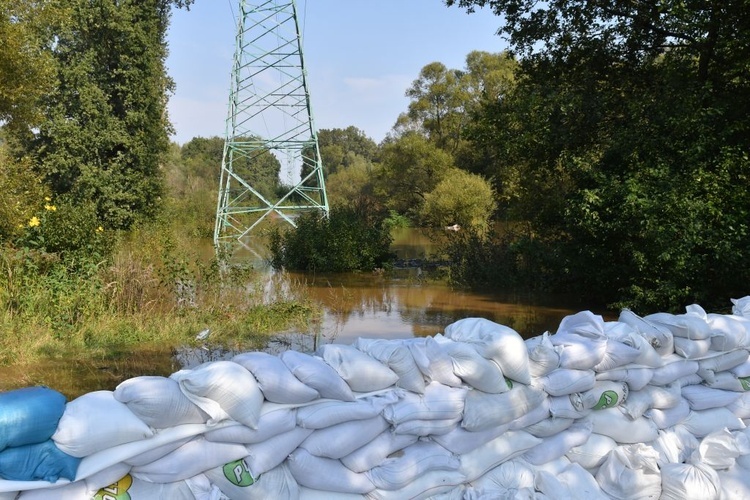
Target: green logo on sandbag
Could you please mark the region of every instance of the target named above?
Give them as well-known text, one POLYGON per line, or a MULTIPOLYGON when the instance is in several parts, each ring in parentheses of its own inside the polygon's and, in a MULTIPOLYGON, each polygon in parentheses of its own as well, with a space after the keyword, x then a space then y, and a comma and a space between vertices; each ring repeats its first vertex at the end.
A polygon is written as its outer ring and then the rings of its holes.
POLYGON ((750 390, 750 377, 741 377, 743 378, 739 378, 739 380, 744 391, 746 391, 750 390))
POLYGON ((236 486, 245 487, 252 485, 256 480, 252 476, 244 459, 240 459, 226 464, 223 467, 223 472, 227 480, 236 486))
POLYGON ((618 395, 615 391, 609 390, 605 390, 602 394, 597 404, 593 408, 594 410, 605 409, 613 407, 617 405, 618 401, 618 395))
POLYGON ((513 382, 509 379, 506 377, 504 377, 505 379, 506 384, 509 390, 513 388, 513 382))
POLYGON ((106 487, 100 489, 93 498, 93 500, 131 500, 131 496, 127 491, 132 485, 132 477, 128 474, 118 481, 106 487))

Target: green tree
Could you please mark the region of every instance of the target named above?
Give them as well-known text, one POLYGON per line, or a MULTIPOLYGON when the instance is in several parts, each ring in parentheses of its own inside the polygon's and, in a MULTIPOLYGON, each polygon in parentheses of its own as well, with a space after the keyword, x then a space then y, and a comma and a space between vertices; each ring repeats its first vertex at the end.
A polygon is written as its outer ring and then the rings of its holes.
POLYGON ((166 112, 167 94, 174 85, 164 69, 167 50, 165 37, 172 5, 183 6, 191 2, 165 0, 127 1, 105 0, 93 3, 86 0, 64 2, 67 15, 64 22, 54 28, 55 42, 52 53, 57 65, 58 87, 46 99, 45 117, 29 149, 56 194, 68 194, 74 202, 94 201, 98 216, 108 228, 128 228, 140 217, 152 217, 157 211, 163 187, 159 166, 169 146, 168 135, 171 129, 166 112))
POLYGON ((429 226, 440 227, 457 224, 463 229, 469 228, 482 233, 487 231, 496 206, 493 189, 489 183, 478 175, 469 173, 456 168, 451 168, 433 190, 425 195, 425 200, 421 213, 422 220, 429 226))
POLYGON ((401 214, 417 219, 427 193, 433 190, 453 165, 452 157, 420 134, 411 132, 382 146, 381 161, 375 173, 376 194, 386 201, 387 206, 401 214))
POLYGON ((361 157, 356 157, 356 159, 347 167, 329 175, 326 184, 326 189, 330 205, 332 206, 344 206, 358 203, 367 198, 372 199, 373 166, 368 161, 361 157))

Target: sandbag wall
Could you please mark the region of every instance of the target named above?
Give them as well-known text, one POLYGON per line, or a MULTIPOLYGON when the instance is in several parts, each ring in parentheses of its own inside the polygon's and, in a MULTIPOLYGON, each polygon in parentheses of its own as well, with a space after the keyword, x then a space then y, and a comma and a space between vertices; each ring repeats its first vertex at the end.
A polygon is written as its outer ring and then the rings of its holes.
POLYGON ((711 499, 750 498, 750 360, 750 297, 734 300, 733 315, 709 314, 695 304, 679 315, 662 313, 641 317, 625 309, 617 321, 607 321, 587 310, 563 319, 554 335, 547 333, 524 341, 514 330, 481 318, 466 318, 450 325, 436 336, 401 340, 359 339, 352 345, 325 345, 312 355, 289 350, 277 356, 261 352, 246 353, 162 377, 144 376, 126 380, 113 391, 95 391, 68 402, 53 389, 38 387, 0 393, 0 500, 13 499, 311 499, 397 499, 430 498, 474 500, 503 498, 576 499, 618 498, 711 499))

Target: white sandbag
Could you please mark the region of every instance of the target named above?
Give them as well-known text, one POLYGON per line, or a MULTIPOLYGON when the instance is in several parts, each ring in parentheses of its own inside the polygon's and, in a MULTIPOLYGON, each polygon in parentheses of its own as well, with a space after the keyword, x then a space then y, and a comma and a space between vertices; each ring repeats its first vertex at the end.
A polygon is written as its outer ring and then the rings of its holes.
POLYGON ((682 398, 682 387, 678 380, 673 383, 661 386, 648 385, 641 390, 649 393, 651 398, 651 407, 659 409, 667 409, 678 405, 682 398))
POLYGON ((280 358, 298 380, 317 391, 321 397, 344 401, 354 401, 355 397, 350 387, 334 369, 319 357, 291 350, 281 353, 280 358))
POLYGON ((408 434, 422 437, 443 435, 448 433, 455 429, 461 419, 459 417, 452 419, 428 420, 411 420, 393 425, 393 432, 399 434, 408 434))
POLYGON ((173 373, 170 377, 177 381, 184 394, 211 417, 214 422, 231 419, 241 423, 253 429, 257 428, 260 412, 264 399, 256 380, 251 373, 239 364, 229 361, 216 361, 203 364, 191 370, 183 370, 173 373))
POLYGON ((545 396, 543 392, 521 384, 515 386, 509 392, 498 394, 490 394, 475 390, 469 392, 466 398, 464 409, 463 419, 461 423, 462 427, 470 431, 478 431, 508 423, 526 414, 533 408, 542 403, 545 396))
MULTIPOLYGON (((459 472, 455 471, 430 471, 425 474, 405 487, 397 490, 391 490, 375 489, 367 495, 368 500, 390 500, 419 499, 440 499, 440 495, 452 492, 457 489, 461 492, 460 486, 465 482, 465 476, 459 472)), ((449 498, 455 498, 452 494, 449 498)))
POLYGON ((660 499, 667 500, 719 500, 721 489, 719 477, 715 470, 705 464, 697 463, 690 463, 682 464, 664 464, 661 469, 662 483, 662 491, 660 499))
POLYGON ((582 392, 581 397, 584 409, 601 410, 618 406, 627 400, 629 391, 627 384, 623 382, 605 381, 598 381, 592 389, 582 392))
POLYGON ((389 427, 388 423, 381 415, 372 418, 341 423, 327 428, 314 430, 299 446, 316 456, 338 459, 353 452, 374 439, 389 427))
POLYGON ((607 339, 603 334, 597 338, 588 338, 575 334, 558 334, 551 337, 552 342, 560 356, 560 367, 569 369, 588 370, 593 368, 603 361, 606 352, 607 344, 607 339))
POLYGON ((459 459, 437 443, 423 442, 418 442, 405 448, 387 459, 380 465, 372 469, 366 473, 376 487, 383 490, 395 490, 404 488, 421 477, 425 473, 436 470, 445 471, 453 471, 458 470, 460 463, 459 459))
POLYGON ((705 379, 696 373, 697 374, 690 375, 682 378, 677 381, 681 388, 686 387, 692 385, 698 385, 706 383, 705 379))
POLYGON ((650 420, 644 417, 632 420, 627 416, 618 407, 606 409, 592 412, 590 416, 593 425, 592 430, 594 433, 605 435, 610 437, 619 443, 629 444, 642 443, 648 443, 658 437, 658 430, 655 424, 650 420))
POLYGON ((691 410, 688 416, 679 424, 685 426, 694 436, 701 438, 711 433, 726 427, 730 431, 745 429, 744 422, 726 408, 713 408, 711 409, 697 411, 691 410))
POLYGON ((290 431, 295 428, 297 420, 296 415, 296 410, 292 408, 279 408, 261 414, 258 423, 257 429, 252 429, 244 425, 228 425, 218 429, 210 430, 204 433, 204 437, 209 441, 248 444, 262 442, 282 433, 290 431))
POLYGON ((744 318, 738 316, 715 314, 707 314, 707 321, 712 333, 711 340, 711 349, 715 351, 728 351, 744 347, 747 347, 749 340, 747 327, 744 318))
POLYGON ((375 490, 375 486, 369 478, 363 473, 356 473, 348 469, 338 460, 314 456, 304 449, 300 448, 290 454, 287 462, 289 469, 299 485, 318 490, 345 493, 366 494, 375 490))
POLYGON ((315 400, 320 397, 318 391, 298 380, 286 365, 279 357, 263 352, 249 352, 234 356, 231 360, 250 371, 255 378, 266 400, 271 402, 283 404, 300 404, 315 400))
MULTIPOLYGON (((174 451, 194 438, 190 436, 161 445, 123 460, 124 463, 130 466, 139 466, 149 464, 161 458, 174 451)), ((126 474, 124 473, 108 483, 109 484, 122 477, 126 474)))
POLYGON ((750 377, 750 359, 737 366, 730 369, 733 374, 739 378, 750 377))
POLYGON ((750 392, 743 392, 740 396, 736 401, 726 407, 736 416, 741 419, 745 419, 750 418, 750 392))
POLYGON ((474 450, 508 431, 509 424, 493 427, 482 431, 473 432, 468 431, 461 427, 457 426, 449 432, 445 434, 431 436, 431 439, 439 444, 451 452, 458 455, 464 454, 474 450))
POLYGON ((365 500, 367 497, 361 494, 335 492, 318 490, 301 486, 299 488, 300 495, 298 500, 365 500))
POLYGON ((553 417, 551 415, 550 417, 531 425, 523 429, 536 437, 543 438, 552 436, 570 427, 577 420, 566 418, 553 417))
POLYGON ((632 419, 637 419, 644 415, 648 410, 652 408, 653 402, 651 391, 641 390, 639 391, 630 392, 626 401, 621 405, 621 409, 626 415, 632 419))
POLYGON ((423 395, 406 392, 399 401, 388 406, 384 409, 383 414, 390 423, 396 424, 411 420, 452 419, 460 417, 464 411, 465 401, 468 390, 462 387, 454 388, 435 382, 426 385, 423 395))
POLYGON ((648 367, 640 368, 620 368, 596 374, 596 381, 621 381, 627 383, 629 391, 639 391, 649 383, 653 376, 653 369, 648 367))
POLYGON ((490 393, 500 393, 509 391, 509 384, 504 377, 500 367, 493 361, 482 357, 472 344, 461 342, 448 341, 442 345, 451 358, 453 365, 453 373, 469 386, 490 393))
POLYGON ((205 476, 215 485, 230 499, 246 500, 285 499, 297 500, 300 496, 299 487, 285 463, 267 472, 258 478, 253 478, 246 463, 241 459, 203 472, 205 476))
POLYGON ((533 407, 525 414, 510 422, 508 425, 509 430, 525 430, 530 426, 547 419, 551 417, 550 408, 550 403, 549 398, 544 395, 541 403, 533 407))
POLYGON ((746 296, 739 299, 730 298, 732 305, 733 303, 732 312, 733 314, 744 317, 750 317, 750 296, 746 296))
POLYGON ((405 344, 408 347, 417 366, 428 382, 434 382, 453 387, 461 387, 462 381, 453 372, 453 367, 452 360, 437 341, 431 337, 422 337, 403 340, 405 344))
POLYGON ((703 357, 709 352, 711 343, 709 339, 695 340, 679 337, 674 337, 674 352, 686 359, 695 359, 703 357))
POLYGON ((184 480, 177 481, 165 484, 161 483, 153 483, 130 474, 129 473, 116 482, 100 489, 94 493, 93 498, 97 500, 120 499, 137 499, 166 498, 178 500, 195 500, 195 496, 190 487, 184 480))
POLYGON ((85 482, 87 491, 90 493, 97 491, 118 481, 131 472, 132 467, 130 465, 123 463, 118 463, 105 468, 98 472, 86 478, 83 482, 85 482))
POLYGON ((592 432, 585 443, 571 448, 564 454, 571 462, 576 463, 587 469, 593 469, 601 466, 611 450, 615 449, 618 445, 612 438, 592 432))
POLYGON ((550 414, 554 418, 577 419, 584 418, 594 410, 584 408, 580 393, 575 393, 567 396, 561 396, 549 397, 550 414))
POLYGON ((8 493, 0 493, 2 500, 49 500, 53 498, 56 500, 87 500, 92 498, 92 492, 87 487, 84 481, 76 481, 76 482, 53 486, 48 488, 31 489, 23 491, 8 493))
POLYGON ((635 313, 628 309, 623 309, 620 314, 618 320, 628 325, 632 328, 639 334, 644 337, 660 356, 666 356, 674 353, 674 338, 672 334, 668 329, 646 321, 635 313))
POLYGON ((67 403, 63 414, 58 423, 57 429, 51 438, 60 450, 74 457, 84 457, 101 450, 121 444, 148 438, 153 435, 153 430, 130 410, 125 404, 118 401, 114 398, 112 391, 95 391, 81 396, 67 403))
POLYGON ((525 462, 519 459, 509 460, 493 468, 476 480, 472 481, 472 485, 478 492, 490 495, 494 493, 494 498, 511 498, 513 497, 502 496, 501 493, 508 495, 512 492, 532 488, 534 487, 535 470, 525 462))
MULTIPOLYGON (((574 334, 583 338, 598 339, 604 336, 604 323, 602 315, 596 315, 592 312, 588 310, 565 316, 561 321, 556 332, 556 338, 561 339, 567 334, 574 334)), ((556 343, 553 337, 553 344, 560 345, 556 343)))
POLYGON ((650 444, 659 454, 658 462, 660 466, 669 463, 682 463, 688 460, 699 445, 699 441, 683 426, 677 425, 672 428, 660 431, 658 438, 650 444))
POLYGON ((735 374, 730 371, 721 372, 715 373, 713 382, 704 382, 706 386, 715 389, 719 389, 743 393, 748 390, 750 390, 750 378, 738 378, 735 374))
POLYGON ((508 431, 502 435, 486 443, 473 451, 460 455, 461 465, 459 471, 466 476, 466 480, 470 482, 480 477, 498 465, 521 455, 531 448, 541 443, 543 441, 524 431, 508 431))
POLYGON ((728 470, 721 470, 717 471, 720 482, 721 490, 720 498, 723 500, 730 500, 748 497, 746 492, 750 491, 750 472, 745 468, 736 465, 728 470))
POLYGON ((315 352, 340 375, 354 392, 371 392, 388 388, 395 384, 399 378, 388 366, 354 347, 350 345, 336 344, 324 344, 315 352))
POLYGON ((703 377, 708 382, 714 382, 715 373, 725 371, 740 365, 748 360, 749 351, 743 349, 723 353, 710 358, 704 359, 698 361, 699 367, 697 373, 703 377))
POLYGON ((529 358, 525 343, 520 335, 510 327, 504 326, 483 318, 466 318, 455 322, 445 328, 445 337, 458 342, 465 342, 475 345, 482 356, 497 363, 505 376, 515 381, 525 384, 530 384, 529 358))
POLYGON ((353 345, 358 349, 373 357, 375 359, 387 365, 399 378, 396 385, 412 392, 420 393, 424 393, 425 383, 424 378, 407 346, 402 341, 381 339, 368 339, 358 338, 353 345))
POLYGON ((546 471, 540 471, 535 478, 535 488, 551 500, 608 500, 608 498, 602 491, 593 476, 577 464, 570 464, 567 468, 555 476, 546 471))
POLYGON ((153 376, 141 376, 128 379, 120 383, 116 388, 113 394, 116 400, 127 405, 129 409, 148 425, 155 429, 161 429, 189 423, 205 423, 210 417, 185 396, 176 381, 167 377, 153 376))
POLYGON ((652 378, 649 384, 659 386, 670 384, 681 378, 697 373, 699 366, 698 362, 693 360, 688 360, 676 355, 665 358, 665 364, 661 367, 654 369, 652 378))
POLYGON ((682 338, 696 340, 703 340, 710 339, 711 335, 711 330, 704 318, 694 314, 673 314, 661 312, 648 315, 642 318, 646 321, 667 328, 673 335, 675 339, 682 338))
POLYGON ((737 457, 741 455, 743 451, 738 443, 734 434, 725 428, 717 431, 713 432, 702 439, 698 447, 693 453, 690 459, 691 463, 701 463, 710 467, 715 470, 725 470, 734 466, 737 457))
POLYGON ((567 429, 549 437, 543 438, 541 443, 526 451, 520 458, 533 465, 540 465, 564 456, 571 448, 582 445, 586 442, 591 434, 592 429, 592 425, 590 421, 584 419, 575 423, 567 429))
POLYGON ((627 344, 611 338, 608 338, 605 343, 605 352, 602 361, 593 367, 594 371, 599 372, 604 372, 633 363, 638 359, 641 353, 638 349, 627 344))
POLYGON ((148 464, 133 467, 130 474, 135 478, 154 483, 171 483, 184 480, 199 474, 204 471, 244 457, 248 454, 246 448, 240 444, 224 443, 217 443, 206 441, 202 436, 198 436, 172 452, 148 464))
POLYGON ((551 396, 562 396, 584 391, 594 388, 596 381, 596 376, 594 370, 582 370, 562 368, 558 368, 547 375, 543 377, 533 380, 532 387, 539 387, 551 396))
POLYGON ((400 392, 392 390, 381 394, 359 399, 353 402, 343 401, 323 401, 302 407, 297 409, 297 425, 304 428, 320 429, 336 425, 348 421, 369 419, 378 415, 388 406, 398 401, 400 392))
POLYGON ((660 429, 666 429, 682 422, 690 415, 691 411, 688 401, 683 397, 676 407, 665 409, 650 409, 645 412, 645 416, 654 422, 655 425, 660 429))
POLYGON ((661 476, 658 464, 658 453, 652 448, 642 443, 621 446, 612 450, 596 474, 596 480, 602 490, 613 498, 621 500, 659 499, 661 492, 661 476))
POLYGON ((202 473, 185 480, 185 483, 190 489, 196 500, 229 500, 219 489, 216 485, 213 485, 207 477, 202 473))
POLYGON ((549 339, 549 332, 545 332, 542 336, 536 337, 540 340, 535 343, 531 343, 529 338, 525 341, 529 357, 529 371, 532 379, 545 376, 560 366, 560 356, 549 339))
POLYGON ((395 434, 388 429, 366 444, 353 452, 341 458, 341 461, 346 467, 354 472, 365 472, 382 463, 391 454, 405 448, 418 441, 418 436, 414 435, 400 434, 395 434))
POLYGON ((739 392, 711 388, 704 385, 689 385, 691 386, 682 387, 681 391, 682 395, 688 402, 692 410, 703 410, 720 407, 725 407, 735 402, 740 396, 739 392))
POLYGON ((287 458, 313 431, 309 429, 303 429, 298 427, 290 431, 273 437, 263 442, 246 445, 246 452, 245 461, 253 478, 258 478, 264 473, 276 467, 287 459, 287 458))

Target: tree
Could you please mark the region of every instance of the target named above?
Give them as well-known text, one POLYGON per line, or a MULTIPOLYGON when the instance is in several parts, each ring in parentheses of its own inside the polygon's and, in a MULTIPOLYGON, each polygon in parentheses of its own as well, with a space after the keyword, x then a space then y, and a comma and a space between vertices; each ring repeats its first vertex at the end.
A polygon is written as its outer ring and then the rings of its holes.
POLYGON ((326 190, 331 207, 349 205, 359 203, 366 198, 372 199, 373 165, 361 157, 357 156, 349 166, 334 173, 329 175, 326 184, 326 190))
POLYGON ((425 195, 425 200, 421 213, 422 220, 429 226, 440 227, 457 224, 462 228, 472 229, 478 232, 487 232, 496 204, 493 191, 491 185, 481 177, 456 168, 451 168, 433 190, 425 195))
POLYGON ((179 7, 188 5, 191 1, 153 0, 104 0, 93 3, 86 0, 64 2, 66 10, 65 22, 55 27, 52 54, 57 64, 58 87, 46 98, 45 118, 28 150, 56 194, 68 194, 73 201, 94 201, 98 216, 107 228, 128 228, 140 217, 152 217, 157 211, 163 186, 159 165, 169 146, 168 135, 171 129, 166 112, 167 94, 174 85, 164 69, 167 50, 165 37, 172 5, 179 7))
POLYGON ((389 208, 416 219, 424 202, 425 195, 434 189, 453 165, 452 157, 419 133, 410 133, 383 145, 379 167, 375 173, 377 194, 386 201, 389 208))

